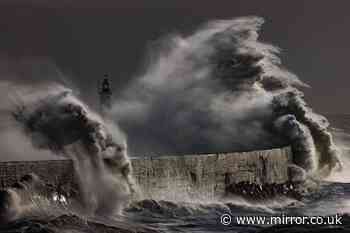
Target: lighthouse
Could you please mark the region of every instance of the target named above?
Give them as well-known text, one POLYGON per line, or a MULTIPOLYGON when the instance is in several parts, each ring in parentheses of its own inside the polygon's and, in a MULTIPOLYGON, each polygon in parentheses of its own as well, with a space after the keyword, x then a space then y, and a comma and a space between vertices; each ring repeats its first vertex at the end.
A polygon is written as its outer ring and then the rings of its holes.
POLYGON ((104 75, 102 82, 100 82, 98 89, 98 91, 100 99, 100 110, 102 115, 105 116, 111 108, 111 100, 112 96, 111 83, 109 77, 108 79, 108 75, 104 75))

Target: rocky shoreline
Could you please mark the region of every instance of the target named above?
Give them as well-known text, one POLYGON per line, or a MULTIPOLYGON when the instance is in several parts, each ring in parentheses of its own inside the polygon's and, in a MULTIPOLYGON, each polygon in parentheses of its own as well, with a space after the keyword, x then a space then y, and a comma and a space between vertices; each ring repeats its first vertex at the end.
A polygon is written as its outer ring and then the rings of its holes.
POLYGON ((269 184, 271 183, 259 184, 246 182, 233 183, 226 187, 226 195, 232 195, 241 196, 246 199, 256 201, 261 200, 272 199, 278 196, 283 196, 290 197, 295 199, 300 200, 303 196, 302 190, 300 188, 300 184, 289 181, 288 182, 279 184, 275 183, 269 184))

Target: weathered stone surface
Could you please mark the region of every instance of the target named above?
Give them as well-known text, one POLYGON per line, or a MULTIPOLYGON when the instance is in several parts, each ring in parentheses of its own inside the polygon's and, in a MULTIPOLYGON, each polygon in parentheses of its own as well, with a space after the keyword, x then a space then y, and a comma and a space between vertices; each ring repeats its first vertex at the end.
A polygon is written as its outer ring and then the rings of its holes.
POLYGON ((26 161, 4 162, 0 162, 0 188, 8 187, 17 181, 23 176, 30 173, 34 173, 38 175, 42 180, 49 184, 56 186, 61 184, 68 185, 73 184, 74 178, 74 171, 72 161, 68 160, 50 160, 48 161, 26 161))
MULTIPOLYGON (((142 157, 132 158, 135 180, 139 185, 144 198, 179 200, 183 200, 197 198, 207 200, 224 194, 226 185, 246 181, 257 183, 285 183, 288 179, 287 167, 290 161, 291 155, 289 147, 285 148, 249 152, 229 153, 224 153, 201 155, 170 156, 154 157, 142 157)), ((0 186, 3 188, 11 185, 20 179, 24 175, 32 172, 35 173, 48 183, 55 185, 75 186, 73 166, 71 160, 53 160, 49 161, 36 161, 4 162, 0 163, 0 186)))
POLYGON ((246 181, 259 184, 266 183, 285 183, 288 179, 287 169, 291 156, 290 148, 282 148, 269 150, 259 151, 232 153, 225 153, 202 155, 169 156, 159 157, 149 157, 134 159, 132 160, 134 168, 135 178, 140 185, 145 198, 164 199, 177 199, 184 200, 187 198, 211 199, 215 197, 223 195, 225 191, 225 187, 232 183, 237 183, 242 181, 246 181))

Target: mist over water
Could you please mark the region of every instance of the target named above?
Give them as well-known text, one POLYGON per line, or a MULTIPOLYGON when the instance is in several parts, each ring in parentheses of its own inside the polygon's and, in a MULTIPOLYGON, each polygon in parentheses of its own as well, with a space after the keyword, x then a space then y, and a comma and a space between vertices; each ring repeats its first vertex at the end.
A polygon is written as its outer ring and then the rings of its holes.
POLYGON ((22 133, 26 135, 31 141, 34 148, 38 150, 49 150, 53 155, 60 156, 72 159, 77 176, 82 200, 82 204, 87 212, 96 215, 112 215, 120 212, 123 208, 129 198, 130 192, 133 192, 133 180, 131 174, 131 165, 127 153, 126 139, 121 131, 107 119, 103 119, 97 114, 92 111, 73 94, 71 90, 59 85, 52 84, 52 89, 48 88, 39 95, 37 92, 34 96, 21 96, 17 106, 12 113, 13 117, 22 128, 22 133), (108 168, 104 162, 105 157, 114 161, 108 168))
MULTIPOLYGON (((167 200, 167 194, 161 195, 163 200, 146 200, 134 201, 125 209, 135 188, 128 153, 128 147, 133 155, 152 155, 202 153, 229 151, 250 151, 291 145, 293 152, 293 168, 303 179, 327 176, 337 167, 341 167, 340 160, 346 165, 346 157, 340 158, 339 152, 343 147, 340 140, 333 140, 328 121, 313 111, 305 102, 300 87, 308 87, 301 80, 282 66, 278 56, 279 48, 259 41, 258 33, 264 21, 258 17, 246 17, 237 19, 208 22, 189 35, 170 35, 160 40, 149 56, 145 72, 130 83, 115 100, 109 118, 103 118, 93 111, 66 85, 41 80, 32 85, 21 85, 17 82, 3 82, 1 87, 16 86, 17 97, 2 106, 6 116, 6 135, 13 135, 17 142, 7 147, 10 153, 16 152, 15 147, 27 148, 25 160, 32 160, 40 153, 44 158, 58 156, 72 159, 81 192, 81 204, 88 219, 101 218, 105 219, 125 212, 119 218, 131 223, 140 223, 171 232, 194 230, 202 232, 221 232, 227 229, 217 223, 220 215, 225 213, 255 215, 259 214, 268 215, 282 212, 325 215, 336 213, 343 204, 343 212, 348 212, 350 196, 350 186, 327 183, 320 186, 320 193, 300 201, 280 197, 260 203, 234 197, 230 199, 201 201, 189 200, 167 200)), ((48 208, 56 218, 54 224, 68 224, 64 214, 76 214, 78 219, 83 217, 71 209, 53 208, 50 202, 40 201, 40 208, 48 208)), ((10 194, 17 212, 9 217, 16 219, 23 209, 23 205, 18 206, 19 192, 10 190, 4 194, 10 194)), ((330 176, 330 180, 339 182, 339 177, 330 176)), ((259 231, 260 227, 252 227, 249 232, 259 231)), ((104 224, 113 226, 114 222, 105 220, 104 224)), ((235 230, 242 231, 243 227, 237 226, 235 230)), ((42 214, 42 219, 46 219, 47 215, 42 214)))
POLYGON ((297 77, 282 66, 278 54, 280 48, 258 41, 258 32, 265 20, 258 17, 242 18, 209 22, 198 29, 191 36, 174 35, 166 37, 157 44, 149 57, 148 65, 144 73, 127 87, 113 105, 112 113, 120 126, 128 136, 132 154, 147 154, 155 155, 172 153, 177 154, 200 153, 231 151, 247 151, 272 148, 291 145, 294 155, 294 163, 306 171, 313 173, 320 171, 323 175, 328 174, 331 169, 340 165, 338 151, 328 130, 328 123, 325 118, 313 112, 304 101, 302 92, 296 88, 308 86, 297 77))

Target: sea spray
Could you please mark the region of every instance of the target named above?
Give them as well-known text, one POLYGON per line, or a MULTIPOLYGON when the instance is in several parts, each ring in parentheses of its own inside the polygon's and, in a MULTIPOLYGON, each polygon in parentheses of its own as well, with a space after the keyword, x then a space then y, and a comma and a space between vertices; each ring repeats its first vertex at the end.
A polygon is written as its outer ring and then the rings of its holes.
POLYGON ((22 209, 19 196, 13 189, 10 189, 6 190, 0 190, 0 224, 2 224, 6 223, 15 219, 22 213, 22 209))
POLYGON ((130 162, 127 157, 126 144, 125 139, 121 132, 111 132, 110 130, 116 131, 120 130, 115 126, 111 129, 98 115, 94 113, 66 88, 62 87, 58 87, 59 92, 49 93, 40 98, 28 98, 32 101, 21 100, 22 105, 18 106, 13 113, 14 119, 23 126, 23 132, 31 138, 32 143, 36 148, 50 150, 56 154, 68 157, 73 160, 74 167, 78 176, 84 207, 89 213, 99 215, 109 215, 120 212, 133 189, 130 162), (112 169, 107 169, 104 163, 105 155, 111 160, 116 159, 115 164, 117 165, 113 172, 119 171, 119 174, 112 173, 112 169))
POLYGON ((34 174, 27 174, 22 177, 15 183, 10 187, 6 189, 0 190, 0 224, 6 223, 14 220, 21 216, 25 215, 32 209, 33 205, 33 195, 40 195, 44 196, 43 190, 44 185, 42 181, 39 177, 34 174))
POLYGON ((114 102, 112 113, 128 136, 133 154, 151 154, 174 153, 180 154, 197 153, 213 153, 221 151, 247 151, 273 148, 290 145, 295 153, 294 162, 309 173, 317 175, 326 175, 336 167, 340 167, 339 154, 328 130, 328 121, 323 117, 315 113, 306 104, 299 87, 309 87, 295 75, 284 68, 278 55, 281 49, 259 41, 259 32, 264 20, 258 17, 246 17, 234 19, 213 21, 205 24, 190 35, 172 35, 161 40, 154 49, 145 72, 131 82, 114 102))

